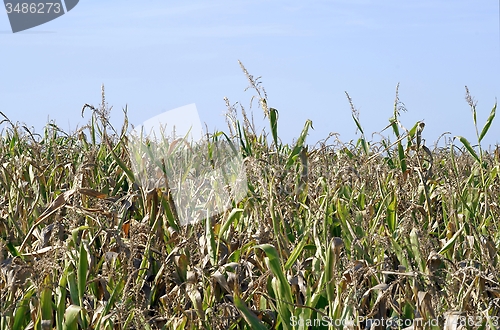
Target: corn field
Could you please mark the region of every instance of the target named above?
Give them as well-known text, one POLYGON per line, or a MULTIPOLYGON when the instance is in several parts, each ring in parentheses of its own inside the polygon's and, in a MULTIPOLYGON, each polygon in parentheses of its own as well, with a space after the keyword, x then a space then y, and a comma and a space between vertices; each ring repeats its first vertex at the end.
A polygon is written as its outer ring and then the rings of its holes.
POLYGON ((495 117, 496 104, 484 124, 476 122, 476 104, 466 88, 466 101, 470 106, 478 141, 471 142, 460 135, 448 140, 443 148, 425 146, 424 122, 412 123, 407 129, 400 121, 401 104, 397 92, 391 117, 380 141, 368 141, 354 103, 347 94, 359 139, 345 143, 332 136, 313 145, 306 139, 313 123, 308 120, 294 142, 286 145, 279 139, 278 111, 269 105, 264 88, 242 67, 269 126, 259 133, 252 123, 252 114, 226 100, 228 130, 207 135, 208 148, 217 141, 226 140, 243 159, 248 188, 244 197, 227 210, 194 223, 182 224, 168 188, 162 187, 144 189, 131 166, 126 111, 123 126, 117 130, 109 124, 109 111, 103 93, 101 106, 84 105, 83 111, 92 113, 89 124, 68 134, 52 123, 46 126, 42 135, 31 132, 27 127, 11 122, 3 112, 0 161, 0 329, 398 329, 500 329, 499 205, 500 201, 500 150, 482 150, 481 143, 495 117))

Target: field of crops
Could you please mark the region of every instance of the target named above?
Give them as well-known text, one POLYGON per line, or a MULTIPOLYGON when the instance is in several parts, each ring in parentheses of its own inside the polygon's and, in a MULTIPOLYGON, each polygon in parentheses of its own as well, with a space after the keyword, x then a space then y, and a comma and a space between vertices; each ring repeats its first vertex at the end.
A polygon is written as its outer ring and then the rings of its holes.
POLYGON ((93 113, 89 125, 69 134, 50 123, 39 136, 23 126, 10 122, 4 114, 0 153, 0 329, 366 329, 460 329, 500 329, 500 270, 499 266, 500 170, 499 149, 486 151, 479 147, 495 116, 495 106, 485 124, 476 122, 475 100, 466 92, 477 134, 476 142, 458 136, 441 148, 432 149, 424 144, 424 124, 420 122, 406 126, 399 121, 400 103, 396 93, 393 113, 380 141, 368 141, 354 105, 347 94, 360 139, 344 143, 333 136, 314 145, 305 140, 312 123, 308 120, 292 145, 283 144, 279 138, 278 111, 267 104, 267 98, 258 81, 244 70, 270 126, 261 133, 252 125, 252 115, 227 103, 228 131, 208 135, 208 147, 217 140, 226 139, 244 159, 248 188, 247 194, 226 211, 194 224, 182 225, 168 188, 143 189, 132 170, 127 140, 128 122, 116 130, 108 123, 109 111, 103 96, 100 107, 85 105, 83 111, 93 113))

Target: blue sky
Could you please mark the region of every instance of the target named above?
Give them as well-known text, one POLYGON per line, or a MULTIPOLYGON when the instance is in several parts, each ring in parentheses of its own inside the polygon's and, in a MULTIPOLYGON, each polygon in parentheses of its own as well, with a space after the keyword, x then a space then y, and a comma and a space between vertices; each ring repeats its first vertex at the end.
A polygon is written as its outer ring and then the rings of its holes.
MULTIPOLYGON (((268 94, 269 105, 279 110, 279 135, 286 143, 298 136, 306 120, 311 118, 314 128, 307 141, 313 143, 324 138, 331 132, 339 133, 343 142, 358 138, 344 90, 348 92, 358 110, 366 133, 378 132, 386 126, 393 110, 396 84, 400 83, 400 98, 408 110, 400 119, 409 128, 419 120, 425 120, 424 139, 431 146, 443 132, 452 132, 446 136, 463 135, 475 142, 475 134, 470 109, 464 98, 466 84, 477 101, 478 119, 481 128, 500 93, 499 4, 495 1, 450 0, 386 1, 341 0, 319 1, 270 0, 208 1, 114 1, 82 0, 72 11, 57 19, 24 32, 13 34, 6 14, 0 14, 0 110, 13 121, 23 122, 39 131, 50 118, 64 129, 73 129, 86 123, 89 115, 81 118, 81 109, 84 103, 99 105, 101 84, 105 85, 107 102, 113 106, 112 121, 119 128, 123 117, 121 109, 128 105, 129 121, 136 125, 162 112, 195 102, 201 119, 211 129, 226 129, 223 114, 225 110, 224 96, 233 103, 239 101, 248 110, 253 91, 244 91, 248 84, 238 64, 240 59, 252 75, 259 76, 268 94)), ((486 146, 499 142, 500 117, 496 119, 484 141, 486 146)), ((253 112, 258 128, 265 128, 262 111, 254 105, 253 112)))

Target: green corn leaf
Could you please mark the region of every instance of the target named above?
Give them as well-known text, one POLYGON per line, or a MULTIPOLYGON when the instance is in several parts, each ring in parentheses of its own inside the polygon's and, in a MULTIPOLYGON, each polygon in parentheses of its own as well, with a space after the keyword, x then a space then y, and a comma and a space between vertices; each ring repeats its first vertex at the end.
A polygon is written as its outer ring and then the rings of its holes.
POLYGON ((233 297, 234 301, 234 305, 236 306, 251 329, 264 330, 268 329, 246 305, 244 301, 236 294, 234 294, 233 297))
POLYGON ((278 112, 276 109, 272 108, 269 109, 270 113, 270 121, 272 136, 276 147, 278 150, 278 143, 277 126, 278 116, 278 112))
POLYGON ((21 300, 17 303, 17 307, 14 313, 14 320, 12 330, 18 330, 25 329, 25 326, 29 323, 30 317, 29 313, 30 311, 30 307, 29 303, 32 296, 35 294, 36 290, 35 286, 31 286, 26 292, 21 300))
POLYGON ((114 150, 110 150, 112 156, 115 161, 118 165, 126 174, 128 178, 132 183, 135 182, 135 178, 134 174, 130 168, 128 167, 127 166, 123 160, 117 155, 116 154, 114 150))
POLYGON ((84 242, 82 239, 80 246, 78 265, 77 275, 78 279, 78 288, 79 300, 80 306, 83 306, 83 297, 86 291, 87 277, 87 273, 89 268, 89 264, 88 253, 84 246, 84 242))
POLYGON ((47 274, 44 280, 43 285, 40 296, 40 303, 42 320, 49 320, 50 322, 51 327, 52 325, 52 316, 53 312, 52 299, 52 283, 51 276, 47 274))
POLYGON ((68 330, 77 330, 78 328, 77 324, 79 313, 85 310, 81 307, 76 305, 71 305, 66 309, 65 316, 65 321, 63 329, 68 330))
POLYGON ((14 257, 18 257, 23 258, 22 256, 16 248, 11 242, 8 242, 6 245, 9 251, 12 255, 14 257))
POLYGON ((293 301, 291 288, 280 264, 280 258, 274 246, 267 244, 262 244, 253 247, 256 249, 260 249, 264 251, 267 257, 265 259, 267 265, 273 274, 274 277, 272 281, 277 299, 278 313, 284 327, 284 329, 290 329, 290 322, 292 314, 292 307, 293 301))
POLYGON ((301 133, 292 151, 289 156, 286 165, 287 169, 288 168, 294 164, 296 159, 300 153, 304 145, 308 132, 309 128, 312 128, 312 122, 311 120, 307 120, 301 133))
POLYGON ((446 242, 446 243, 441 249, 441 250, 437 253, 442 255, 451 249, 454 245, 454 244, 458 237, 460 237, 462 233, 464 227, 461 227, 452 237, 451 239, 446 242))
POLYGON ((460 136, 457 136, 462 143, 468 151, 471 156, 479 163, 481 163, 481 162, 477 154, 470 144, 468 140, 464 137, 460 136))
POLYGON ((278 278, 281 282, 287 283, 287 280, 281 268, 280 259, 280 258, 277 251, 273 245, 269 244, 260 244, 262 245, 258 245, 254 246, 254 249, 260 249, 264 251, 267 257, 267 263, 274 276, 278 278))
POLYGON ((119 297, 122 293, 125 285, 125 281, 122 277, 122 279, 118 280, 114 287, 109 299, 106 303, 101 314, 101 317, 98 323, 98 327, 95 329, 99 329, 102 322, 104 318, 108 316, 111 309, 115 306, 115 302, 117 301, 119 297))
POLYGON ((226 233, 231 225, 235 220, 239 220, 244 210, 242 209, 236 208, 234 209, 233 209, 229 215, 227 220, 223 225, 220 230, 219 233, 220 236, 227 240, 228 238, 226 234, 226 233))
POLYGON ((490 127, 495 116, 497 104, 495 102, 495 104, 492 110, 491 111, 489 116, 483 128, 479 137, 479 142, 481 142, 484 137, 487 133, 490 127))
POLYGON ((352 116, 352 117, 358 129, 361 133, 362 134, 364 135, 364 132, 360 123, 358 119, 353 113, 352 116))
POLYGON ((57 329, 62 329, 63 325, 63 317, 65 310, 66 296, 67 292, 66 287, 68 279, 69 267, 66 267, 60 278, 58 287, 56 289, 55 299, 56 305, 56 321, 57 329))
POLYGON ((216 266, 217 264, 217 253, 215 241, 215 237, 212 224, 211 225, 211 220, 208 216, 205 220, 206 238, 207 243, 207 248, 210 259, 212 266, 216 266))
POLYGON ((350 159, 354 158, 354 154, 347 148, 345 146, 342 150, 341 148, 341 152, 345 153, 349 158, 350 159))
POLYGON ((403 173, 406 172, 407 169, 406 158, 405 154, 404 149, 401 143, 398 143, 398 154, 400 162, 401 170, 403 173))
POLYGON ((131 326, 129 326, 132 321, 134 320, 135 314, 134 310, 132 310, 126 320, 125 323, 124 323, 122 328, 125 329, 130 328, 134 328, 131 326))
POLYGON ((361 144, 362 149, 366 156, 370 155, 369 154, 369 147, 368 143, 365 138, 361 138, 358 140, 358 144, 361 144))
POLYGON ((245 156, 251 156, 251 152, 250 147, 251 146, 247 145, 245 137, 241 129, 241 126, 239 121, 237 121, 237 129, 238 137, 240 141, 240 144, 243 149, 245 152, 245 156))
POLYGON ((393 118, 390 119, 390 124, 397 138, 401 137, 400 136, 399 127, 398 128, 398 123, 397 119, 393 118))
POLYGON ((289 270, 293 265, 296 261, 302 252, 306 244, 308 239, 308 235, 304 235, 300 242, 296 246, 290 255, 287 261, 284 266, 284 270, 289 270))
MULTIPOLYGON (((420 123, 422 122, 418 122, 408 131, 407 142, 407 147, 406 145, 407 150, 411 147, 413 143, 413 139, 414 139, 417 132, 418 129, 419 131, 420 123)), ((417 138, 417 148, 420 144, 420 138, 421 140, 420 133, 417 138)))
POLYGON ((76 279, 76 277, 74 271, 70 271, 67 276, 67 278, 69 289, 70 294, 71 302, 75 304, 79 304, 80 303, 79 298, 78 285, 76 279))
POLYGON ((476 107, 474 106, 472 106, 472 110, 473 118, 474 126, 477 127, 477 114, 476 107))
POLYGON ((410 263, 408 260, 407 254, 405 254, 399 243, 393 238, 391 236, 391 245, 400 263, 407 269, 409 269, 410 263))
POLYGON ((409 140, 410 139, 411 139, 415 137, 415 134, 417 131, 418 126, 419 128, 420 122, 417 122, 410 130, 408 133, 409 140))
POLYGON ((411 248, 415 257, 417 263, 420 269, 420 271, 424 272, 425 270, 425 261, 422 257, 420 251, 420 244, 417 231, 414 227, 410 233, 410 238, 411 248))
POLYGON ((397 194, 393 193, 391 201, 387 207, 387 215, 386 219, 388 227, 392 235, 396 229, 397 219, 396 215, 397 203, 397 194))
POLYGON ((252 152, 252 144, 249 138, 246 130, 244 128, 243 133, 243 134, 245 141, 245 143, 243 145, 247 146, 246 147, 247 156, 253 156, 252 152))
POLYGON ((332 247, 332 242, 328 246, 326 253, 325 268, 324 274, 325 276, 326 292, 328 301, 333 302, 335 299, 335 276, 334 272, 335 270, 336 256, 332 247))
POLYGON ((237 154, 238 156, 239 152, 236 148, 234 144, 234 143, 225 132, 219 132, 219 134, 223 135, 228 143, 232 151, 236 156, 237 154))

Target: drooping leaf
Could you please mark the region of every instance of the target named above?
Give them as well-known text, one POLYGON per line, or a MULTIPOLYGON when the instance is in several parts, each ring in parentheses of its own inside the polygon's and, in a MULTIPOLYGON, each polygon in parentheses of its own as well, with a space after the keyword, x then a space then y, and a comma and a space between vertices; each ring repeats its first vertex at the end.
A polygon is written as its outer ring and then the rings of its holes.
POLYGON ((82 307, 75 305, 70 305, 66 310, 65 314, 65 318, 64 329, 71 330, 77 330, 78 328, 77 323, 80 312, 84 310, 82 307))
POLYGON ((465 147, 471 156, 479 163, 481 163, 481 162, 477 154, 470 144, 468 140, 465 137, 461 136, 457 136, 462 143, 465 147))

